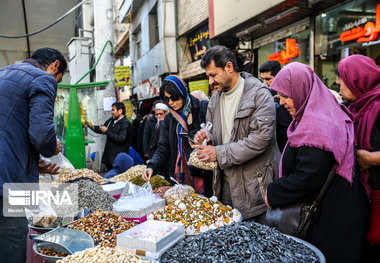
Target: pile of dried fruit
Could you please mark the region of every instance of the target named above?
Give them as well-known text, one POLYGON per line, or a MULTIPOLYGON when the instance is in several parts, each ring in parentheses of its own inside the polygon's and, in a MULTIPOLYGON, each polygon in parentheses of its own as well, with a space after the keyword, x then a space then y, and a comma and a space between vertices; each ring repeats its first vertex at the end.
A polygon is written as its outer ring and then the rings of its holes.
POLYGON ((104 212, 99 210, 79 220, 68 226, 70 228, 84 231, 88 233, 93 239, 95 245, 100 245, 103 247, 116 247, 116 235, 135 226, 134 222, 125 220, 119 216, 111 212, 104 212))
POLYGON ((118 175, 110 179, 111 182, 127 182, 134 178, 138 176, 141 176, 143 172, 147 167, 146 165, 137 165, 132 167, 125 172, 118 175))
POLYGON ((234 222, 241 222, 242 216, 239 211, 228 206, 225 206, 220 203, 215 196, 209 198, 196 194, 194 194, 186 197, 182 200, 178 200, 171 204, 155 212, 148 216, 148 219, 153 220, 161 220, 173 222, 180 222, 184 224, 186 229, 186 234, 191 234, 202 233, 226 225, 228 225, 234 222))
POLYGON ((64 183, 82 178, 86 178, 91 179, 99 184, 104 184, 108 182, 108 181, 98 174, 93 171, 86 168, 82 169, 78 169, 76 171, 78 172, 71 174, 65 174, 60 177, 60 183, 64 183))
POLYGON ((65 257, 69 255, 69 254, 63 252, 59 252, 55 250, 47 248, 41 248, 37 250, 39 251, 38 252, 45 255, 50 256, 61 257, 65 257))
POLYGON ((129 262, 144 263, 148 263, 152 261, 145 260, 138 256, 129 254, 125 249, 117 247, 115 248, 102 247, 96 246, 97 247, 90 248, 76 253, 65 258, 61 260, 57 261, 57 263, 64 263, 68 262, 73 263, 82 263, 87 262, 85 263, 106 262, 115 262, 120 263, 129 262))
POLYGON ((305 245, 296 241, 274 229, 263 225, 252 222, 242 222, 190 237, 182 241, 172 248, 163 254, 160 258, 160 263, 170 263, 217 262, 261 262, 265 263, 280 262, 320 262, 315 252, 305 245))
POLYGON ((160 187, 159 187, 153 190, 153 193, 156 194, 160 195, 161 198, 165 198, 163 197, 167 190, 168 190, 172 187, 170 186, 162 186, 160 187))

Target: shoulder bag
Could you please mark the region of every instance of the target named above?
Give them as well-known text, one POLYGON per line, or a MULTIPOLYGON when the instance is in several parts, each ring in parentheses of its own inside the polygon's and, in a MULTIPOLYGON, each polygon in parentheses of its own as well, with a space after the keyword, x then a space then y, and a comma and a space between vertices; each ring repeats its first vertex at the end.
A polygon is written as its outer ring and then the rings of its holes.
POLYGON ((267 226, 273 227, 285 234, 305 239, 311 222, 312 217, 317 210, 320 202, 323 197, 333 178, 335 174, 335 168, 329 174, 327 179, 320 192, 317 197, 312 204, 302 203, 297 203, 283 206, 272 209, 267 209, 265 221, 267 226))

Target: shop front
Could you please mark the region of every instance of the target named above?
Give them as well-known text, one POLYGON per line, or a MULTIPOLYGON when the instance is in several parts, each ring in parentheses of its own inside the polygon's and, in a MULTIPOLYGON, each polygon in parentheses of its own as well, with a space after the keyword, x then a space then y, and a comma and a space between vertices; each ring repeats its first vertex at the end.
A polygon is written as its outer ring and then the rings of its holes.
POLYGON ((375 60, 378 65, 380 64, 380 3, 376 0, 355 0, 346 4, 320 14, 315 19, 315 62, 314 67, 315 71, 329 88, 337 90, 340 88, 335 81, 335 72, 341 59, 354 54, 361 54, 370 57, 375 60))
POLYGON ((265 62, 269 60, 276 60, 283 66, 292 62, 300 62, 309 65, 312 63, 311 59, 310 36, 311 32, 310 27, 310 21, 308 17, 290 26, 277 31, 267 36, 262 37, 254 41, 253 48, 257 49, 258 57, 258 67, 265 62))

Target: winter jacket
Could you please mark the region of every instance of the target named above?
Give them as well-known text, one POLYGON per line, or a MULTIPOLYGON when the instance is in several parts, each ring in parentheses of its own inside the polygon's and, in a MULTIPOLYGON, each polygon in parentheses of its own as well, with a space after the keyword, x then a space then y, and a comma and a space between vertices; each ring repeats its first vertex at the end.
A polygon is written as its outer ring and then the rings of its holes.
MULTIPOLYGON (((129 121, 126 117, 124 117, 115 123, 115 125, 113 118, 108 119, 103 126, 106 126, 108 128, 106 133, 107 139, 104 150, 102 161, 106 166, 108 170, 112 169, 112 165, 115 158, 118 154, 122 152, 129 153, 130 140, 131 132, 131 125, 129 121)), ((97 133, 101 134, 99 126, 94 126, 93 130, 97 133)))
POLYGON ((276 111, 273 99, 269 91, 264 84, 249 74, 244 72, 240 75, 245 79, 244 86, 244 90, 240 100, 229 144, 222 145, 222 136, 221 113, 220 102, 221 92, 216 92, 212 97, 208 105, 207 120, 213 124, 212 137, 212 144, 216 146, 217 160, 219 167, 214 173, 213 186, 214 193, 220 200, 223 180, 223 169, 228 168, 228 177, 233 207, 239 210, 245 219, 251 218, 261 214, 266 211, 266 206, 264 202, 264 194, 266 188, 269 183, 278 178, 278 166, 280 158, 280 154, 276 141, 276 111))
POLYGON ((144 155, 147 154, 149 154, 149 150, 152 143, 152 141, 155 136, 156 130, 156 126, 158 119, 153 115, 152 115, 148 117, 145 123, 143 137, 143 147, 144 155))
POLYGON ((39 64, 35 61, 35 64, 28 62, 24 62, 4 67, 0 69, 0 151, 0 196, 3 196, 3 184, 8 182, 21 183, 38 183, 38 168, 39 153, 46 157, 51 157, 56 151, 57 146, 53 120, 57 83, 53 76, 39 68, 39 64))
MULTIPOLYGON (((160 136, 157 149, 154 155, 150 161, 149 160, 148 168, 152 168, 155 174, 165 166, 169 166, 169 176, 174 176, 175 169, 176 165, 177 149, 177 145, 178 141, 176 133, 177 122, 174 118, 171 113, 170 113, 165 116, 165 118, 160 125, 160 136)), ((200 124, 205 122, 206 118, 207 104, 208 102, 204 101, 200 102, 199 100, 195 98, 191 95, 189 95, 191 100, 191 111, 193 120, 192 124, 188 125, 189 133, 190 138, 193 138, 196 132, 201 129, 200 124)), ((188 159, 192 149, 189 144, 187 139, 185 139, 185 150, 186 158, 188 159)))

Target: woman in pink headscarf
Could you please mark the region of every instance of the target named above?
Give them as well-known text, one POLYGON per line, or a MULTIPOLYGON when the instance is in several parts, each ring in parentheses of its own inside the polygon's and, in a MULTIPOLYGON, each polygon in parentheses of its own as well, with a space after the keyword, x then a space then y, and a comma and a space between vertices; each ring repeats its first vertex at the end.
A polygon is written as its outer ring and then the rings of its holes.
POLYGON ((280 179, 268 185, 266 202, 269 208, 300 202, 312 203, 319 193, 331 170, 334 169, 336 173, 313 218, 308 233, 307 240, 321 250, 326 258, 327 262, 359 262, 367 228, 369 206, 364 189, 354 174, 354 128, 350 113, 347 108, 339 103, 310 67, 300 63, 294 62, 283 68, 277 75, 270 87, 280 95, 280 104, 286 108, 292 116, 293 120, 288 129, 288 142, 284 150, 280 166, 280 179))
MULTIPOLYGON (((368 241, 375 244, 380 245, 380 69, 371 58, 361 55, 352 55, 340 61, 338 69, 342 81, 340 82, 341 88, 340 92, 342 96, 349 105, 349 108, 352 113, 354 118, 355 134, 355 139, 357 150, 357 161, 361 171, 361 180, 367 190, 367 194, 371 197, 371 215, 370 226, 367 237, 368 241)), ((379 246, 373 246, 373 252, 367 251, 366 255, 377 253, 377 263, 380 257, 380 250, 379 246)))

